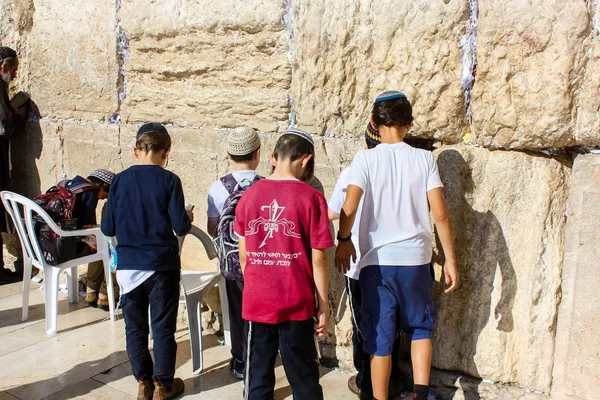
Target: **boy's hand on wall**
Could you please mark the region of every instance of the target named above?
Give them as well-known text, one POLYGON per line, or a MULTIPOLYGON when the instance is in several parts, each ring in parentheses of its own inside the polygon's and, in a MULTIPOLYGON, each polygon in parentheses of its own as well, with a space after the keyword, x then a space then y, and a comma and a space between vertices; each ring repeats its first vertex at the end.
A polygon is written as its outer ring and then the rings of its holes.
POLYGON ((455 290, 458 286, 458 275, 455 263, 447 261, 444 265, 444 269, 445 283, 451 286, 445 290, 445 293, 449 293, 455 290))

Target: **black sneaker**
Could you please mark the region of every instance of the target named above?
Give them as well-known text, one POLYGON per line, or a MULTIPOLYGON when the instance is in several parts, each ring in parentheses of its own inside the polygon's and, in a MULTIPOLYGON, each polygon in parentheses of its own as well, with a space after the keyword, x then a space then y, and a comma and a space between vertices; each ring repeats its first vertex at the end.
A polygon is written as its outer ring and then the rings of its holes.
POLYGON ((245 371, 245 366, 244 362, 233 357, 230 361, 230 370, 233 376, 234 376, 238 379, 244 379, 245 371))

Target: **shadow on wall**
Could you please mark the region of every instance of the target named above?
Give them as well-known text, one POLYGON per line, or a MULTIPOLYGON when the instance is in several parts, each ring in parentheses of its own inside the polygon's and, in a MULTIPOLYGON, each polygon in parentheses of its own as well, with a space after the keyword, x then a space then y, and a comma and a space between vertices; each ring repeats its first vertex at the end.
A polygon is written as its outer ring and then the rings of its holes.
MULTIPOLYGON (((43 136, 39 120, 30 118, 26 124, 25 131, 21 134, 12 139, 11 146, 12 184, 14 191, 29 198, 35 198, 41 194, 41 181, 36 160, 40 159, 43 147, 43 136)), ((39 115, 38 107, 32 103, 32 114, 39 115)))
MULTIPOLYGON (((485 356, 478 347, 480 338, 484 330, 494 330, 504 332, 512 332, 514 323, 512 310, 517 288, 517 281, 502 228, 495 215, 490 210, 478 211, 473 208, 475 187, 471 168, 458 151, 454 150, 441 151, 437 160, 444 189, 444 194, 451 214, 454 227, 457 264, 462 284, 457 291, 448 295, 444 294, 443 278, 434 287, 434 298, 439 310, 439 314, 434 341, 434 364, 437 368, 456 370, 479 377, 476 358, 485 356), (495 289, 494 285, 499 286, 498 278, 501 278, 501 287, 495 289), (493 307, 494 317, 490 318, 493 307)), ((436 247, 441 250, 434 255, 434 262, 442 266, 444 261, 439 238, 436 234, 436 247)), ((496 353, 507 349, 495 349, 496 353)), ((484 351, 492 350, 483 347, 484 351)))

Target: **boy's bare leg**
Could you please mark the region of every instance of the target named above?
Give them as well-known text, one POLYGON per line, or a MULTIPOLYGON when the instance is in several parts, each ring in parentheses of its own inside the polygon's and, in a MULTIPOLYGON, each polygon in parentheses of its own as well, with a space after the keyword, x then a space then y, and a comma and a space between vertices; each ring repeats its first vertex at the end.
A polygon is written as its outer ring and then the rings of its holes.
POLYGON ((371 378, 374 398, 378 400, 387 400, 388 396, 389 382, 392 365, 392 356, 391 354, 387 356, 371 356, 371 378))
POLYGON ((431 339, 424 339, 420 340, 415 340, 411 342, 411 354, 414 378, 414 384, 428 386, 430 378, 430 372, 432 357, 432 343, 431 339))

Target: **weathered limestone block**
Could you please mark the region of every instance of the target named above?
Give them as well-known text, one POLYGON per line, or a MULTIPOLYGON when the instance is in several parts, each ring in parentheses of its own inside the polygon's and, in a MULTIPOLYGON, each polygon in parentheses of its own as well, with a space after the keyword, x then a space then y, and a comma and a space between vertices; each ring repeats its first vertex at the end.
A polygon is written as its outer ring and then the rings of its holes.
POLYGON ((31 32, 27 34, 19 73, 23 76, 23 87, 28 90, 43 116, 66 118, 72 117, 86 120, 107 119, 117 110, 117 81, 118 67, 116 55, 115 16, 115 2, 110 0, 65 2, 61 1, 43 1, 36 0, 30 1, 29 10, 34 10, 31 32))
POLYGON ((552 394, 555 400, 570 399, 600 399, 600 389, 598 385, 600 381, 600 336, 598 332, 600 321, 598 282, 600 278, 600 272, 598 268, 600 232, 600 171, 600 155, 583 155, 576 158, 573 168, 573 175, 569 191, 563 272, 562 293, 562 300, 559 310, 556 340, 556 353, 552 394))
POLYGON ((123 2, 120 14, 123 29, 128 41, 128 53, 124 65, 127 86, 125 103, 122 108, 123 120, 142 121, 156 120, 186 125, 232 127, 247 125, 263 131, 276 131, 287 125, 289 109, 288 94, 291 78, 291 69, 287 58, 289 43, 283 23, 284 8, 282 0, 263 0, 214 2, 205 0, 193 2, 187 1, 175 6, 171 1, 159 0, 151 3, 123 2))
POLYGON ((444 191, 455 229, 455 243, 458 266, 462 284, 457 292, 446 295, 439 276, 442 257, 438 250, 434 258, 438 277, 433 294, 440 312, 434 342, 434 366, 440 369, 461 371, 476 377, 482 377, 505 383, 516 383, 527 388, 549 392, 551 386, 557 311, 560 295, 564 219, 569 173, 568 162, 519 152, 491 152, 485 149, 465 146, 452 146, 436 150, 440 174, 445 186, 444 191))
POLYGON ((62 125, 61 136, 64 142, 64 171, 69 179, 77 175, 87 177, 94 169, 109 169, 117 172, 123 169, 120 142, 120 127, 117 125, 102 123, 73 122, 65 121, 62 125))
POLYGON ((585 0, 536 0, 527 2, 479 1, 479 11, 477 53, 477 75, 473 92, 473 122, 477 143, 490 148, 528 148, 561 147, 600 142, 597 119, 591 115, 597 113, 599 103, 597 96, 599 85, 597 77, 598 63, 598 34, 592 26, 593 15, 585 0), (579 107, 584 115, 577 117, 579 107), (594 48, 589 48, 595 41, 594 48))
POLYGON ((337 134, 362 135, 368 120, 374 98, 384 90, 397 89, 406 93, 414 108, 415 124, 412 131, 416 136, 431 137, 450 143, 459 142, 465 130, 465 107, 461 82, 461 53, 457 31, 464 33, 467 18, 465 1, 420 0, 408 2, 397 0, 340 1, 336 2, 299 0, 293 2, 293 67, 292 92, 298 123, 307 130, 319 133, 331 132, 337 134))
MULTIPOLYGON (((487 400, 551 400, 547 394, 528 391, 516 385, 510 385, 499 383, 493 383, 454 372, 442 371, 434 369, 431 375, 431 381, 430 386, 435 394, 443 399, 454 400, 468 400, 472 399, 487 400)), ((403 364, 401 368, 410 372, 411 366, 403 364)))
POLYGON ((33 4, 33 0, 0 0, 0 43, 5 46, 8 46, 16 50, 21 35, 31 29, 33 21, 33 14, 35 10, 33 4))
POLYGON ((587 51, 581 86, 581 90, 579 94, 577 108, 577 117, 575 133, 575 141, 583 145, 592 146, 600 144, 600 118, 598 118, 600 111, 600 83, 600 2, 594 2, 596 9, 596 25, 594 33, 588 38, 586 42, 589 46, 587 51))
POLYGON ((60 133, 62 129, 62 123, 46 119, 36 120, 30 119, 27 123, 25 133, 11 139, 11 161, 12 167, 11 171, 13 190, 18 193, 30 198, 34 198, 61 180, 64 169, 63 164, 63 154, 64 148, 60 133))

